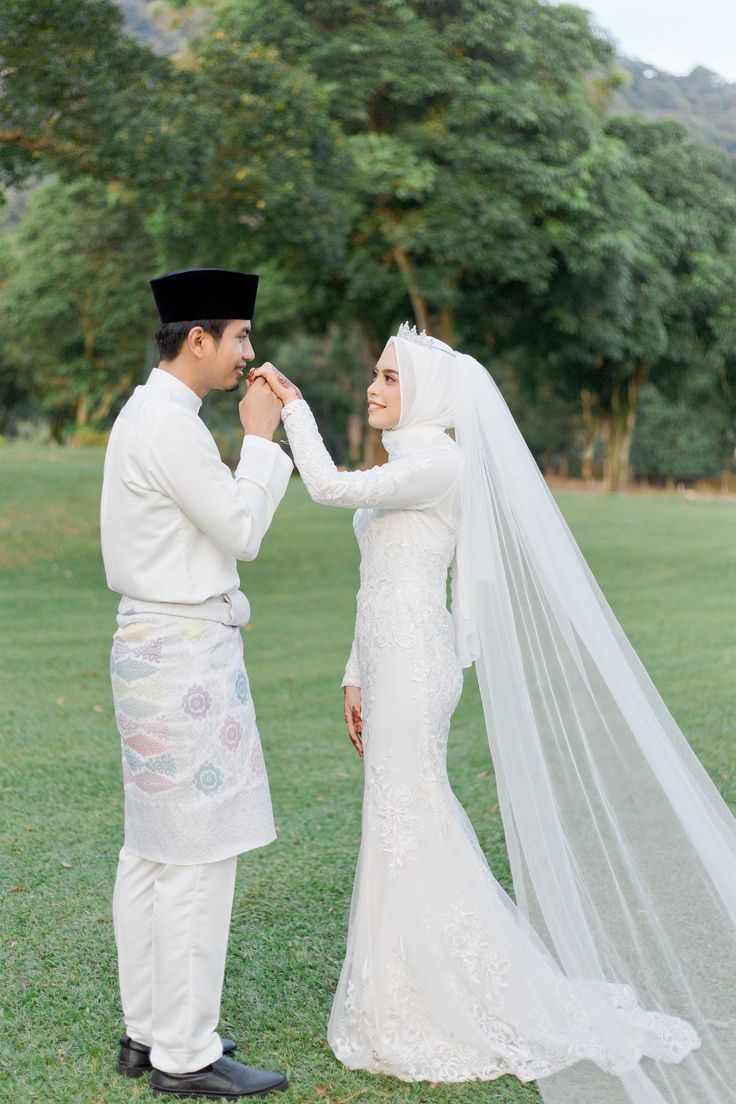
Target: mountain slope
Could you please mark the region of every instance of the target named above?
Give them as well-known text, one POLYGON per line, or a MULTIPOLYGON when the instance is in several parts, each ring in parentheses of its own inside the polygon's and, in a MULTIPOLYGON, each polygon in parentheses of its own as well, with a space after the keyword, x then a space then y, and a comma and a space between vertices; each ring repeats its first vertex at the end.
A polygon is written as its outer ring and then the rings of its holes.
POLYGON ((611 110, 617 113, 633 112, 657 119, 669 118, 684 124, 693 140, 703 144, 721 147, 736 156, 736 83, 730 83, 705 67, 697 66, 688 76, 674 76, 644 62, 619 56, 616 63, 629 75, 630 84, 616 92, 611 110))

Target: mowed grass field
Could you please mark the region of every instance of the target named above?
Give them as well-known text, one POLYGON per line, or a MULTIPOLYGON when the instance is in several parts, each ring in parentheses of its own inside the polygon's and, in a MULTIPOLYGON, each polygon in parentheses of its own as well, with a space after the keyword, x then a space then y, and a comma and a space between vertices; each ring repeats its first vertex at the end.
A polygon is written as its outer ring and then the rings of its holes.
MULTIPOLYGON (((2 747, 0 858, 0 1100, 20 1104, 118 1104, 150 1099, 147 1081, 124 1081, 113 1072, 117 1036, 121 1033, 110 900, 122 828, 121 767, 107 672, 117 598, 106 589, 99 552, 97 514, 103 452, 13 445, 0 450, 0 736, 2 747)), ((358 565, 349 512, 314 506, 295 479, 255 563, 242 565, 242 583, 251 600, 253 624, 243 637, 279 828, 279 842, 241 858, 220 1029, 239 1039, 241 1059, 287 1071, 292 1086, 283 1103, 405 1102, 529 1104, 540 1099, 536 1089, 507 1077, 485 1085, 432 1087, 342 1070, 325 1043, 325 1025, 343 954, 353 869, 359 843, 362 767, 343 730, 340 681, 351 638, 358 565)), ((604 591, 673 713, 731 807, 736 809, 736 503, 655 496, 600 496, 565 493, 559 503, 604 591)), ((491 767, 474 680, 470 672, 451 738, 450 769, 453 786, 471 817, 497 877, 511 889, 491 767)))

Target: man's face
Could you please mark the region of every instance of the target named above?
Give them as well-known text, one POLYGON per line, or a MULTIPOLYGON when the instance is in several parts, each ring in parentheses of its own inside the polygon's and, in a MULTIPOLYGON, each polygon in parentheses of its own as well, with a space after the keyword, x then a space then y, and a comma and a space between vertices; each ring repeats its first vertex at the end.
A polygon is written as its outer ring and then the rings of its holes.
POLYGON ((236 390, 246 370, 247 364, 256 357, 250 340, 251 320, 230 320, 218 344, 211 336, 207 335, 212 344, 206 370, 209 389, 231 391, 236 390))

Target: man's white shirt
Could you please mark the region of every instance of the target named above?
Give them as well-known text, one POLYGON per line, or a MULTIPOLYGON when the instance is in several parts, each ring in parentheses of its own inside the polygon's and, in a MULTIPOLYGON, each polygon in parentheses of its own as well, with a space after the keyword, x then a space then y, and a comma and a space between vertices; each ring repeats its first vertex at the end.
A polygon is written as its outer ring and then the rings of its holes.
POLYGON ((201 401, 194 391, 170 373, 154 367, 145 385, 138 386, 116 419, 106 451, 101 506, 101 542, 108 587, 135 600, 192 604, 240 588, 236 560, 254 560, 277 506, 284 495, 293 466, 279 445, 256 436, 244 435, 240 460, 234 476, 222 461, 213 438, 199 416, 201 401))

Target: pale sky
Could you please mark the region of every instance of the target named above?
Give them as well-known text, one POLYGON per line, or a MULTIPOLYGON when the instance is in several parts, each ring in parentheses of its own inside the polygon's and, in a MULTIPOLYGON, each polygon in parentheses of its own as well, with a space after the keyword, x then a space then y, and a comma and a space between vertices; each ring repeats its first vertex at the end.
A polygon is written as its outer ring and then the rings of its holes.
POLYGON ((645 61, 674 74, 687 74, 697 65, 703 65, 731 81, 736 81, 736 0, 566 0, 591 12, 596 23, 607 31, 623 54, 645 61))

